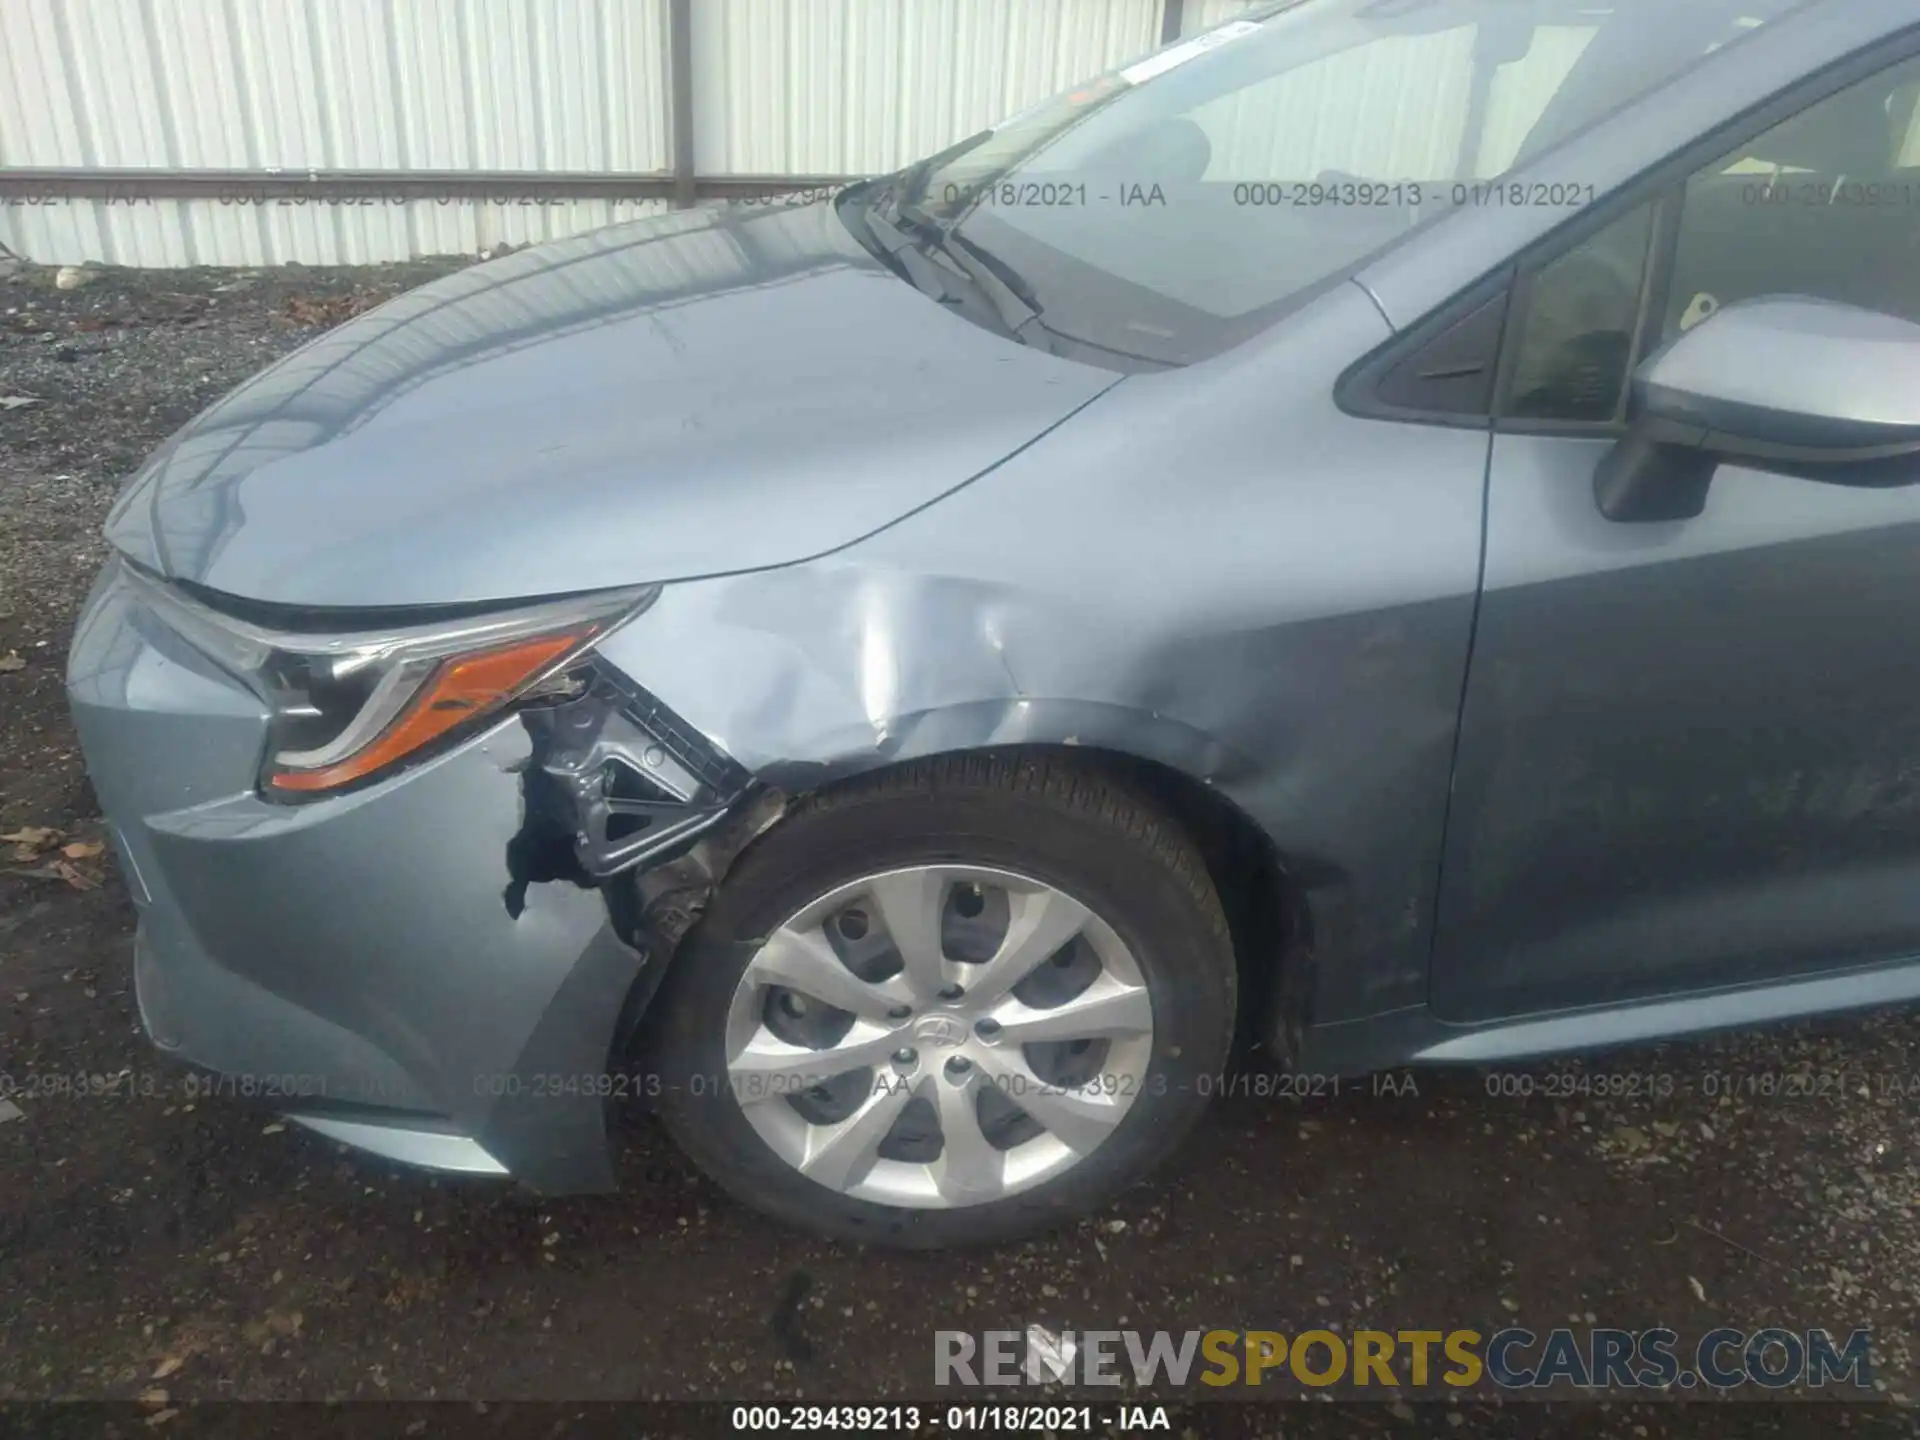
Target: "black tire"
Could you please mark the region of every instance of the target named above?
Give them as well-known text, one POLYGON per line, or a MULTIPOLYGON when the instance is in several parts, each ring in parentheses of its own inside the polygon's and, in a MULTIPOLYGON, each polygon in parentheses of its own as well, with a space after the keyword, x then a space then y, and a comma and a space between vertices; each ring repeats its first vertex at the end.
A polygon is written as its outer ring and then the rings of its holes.
POLYGON ((786 1222, 835 1237, 900 1247, 925 1248, 1008 1241, 1083 1215, 1135 1182, 1171 1153, 1202 1115, 1210 1088, 1199 1080, 1225 1068, 1234 1031, 1237 971, 1223 908, 1191 839, 1149 803, 1088 764, 999 753, 925 760, 828 790, 803 802, 741 856, 677 956, 652 1015, 652 1061, 666 1083, 660 1110, 671 1134, 695 1164, 737 1199, 786 1222), (1030 1190, 978 1206, 928 1210, 893 1207, 845 1195, 803 1176, 774 1154, 743 1115, 727 1086, 724 1041, 728 1005, 759 940, 817 897, 878 869, 941 862, 1000 866, 1056 886, 1091 906, 1129 945, 1147 984, 1154 1015, 1152 1055, 1139 1095, 1107 1141, 1068 1171, 1030 1190))

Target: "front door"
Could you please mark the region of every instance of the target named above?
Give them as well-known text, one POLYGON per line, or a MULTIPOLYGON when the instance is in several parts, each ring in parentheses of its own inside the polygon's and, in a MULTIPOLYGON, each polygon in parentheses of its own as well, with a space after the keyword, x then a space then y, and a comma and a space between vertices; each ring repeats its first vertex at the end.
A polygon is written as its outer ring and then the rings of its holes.
POLYGON ((1816 295, 1920 321, 1920 61, 1906 61, 1798 111, 1521 274, 1507 340, 1489 482, 1484 589, 1470 666, 1443 866, 1431 1004, 1442 1019, 1471 1020, 1652 996, 1920 955, 1920 488, 1853 489, 1723 466, 1698 519, 1627 525, 1603 519, 1593 503, 1593 469, 1623 427, 1633 362, 1733 301, 1771 294, 1816 295))

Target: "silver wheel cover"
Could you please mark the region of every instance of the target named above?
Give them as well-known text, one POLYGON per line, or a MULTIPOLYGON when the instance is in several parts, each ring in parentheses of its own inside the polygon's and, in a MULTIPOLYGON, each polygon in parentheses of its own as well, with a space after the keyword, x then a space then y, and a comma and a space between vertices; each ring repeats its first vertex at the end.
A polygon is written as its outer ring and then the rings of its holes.
POLYGON ((771 933, 747 967, 730 1005, 726 1043, 729 1089, 753 1129, 781 1159, 812 1180, 853 1197, 894 1206, 934 1209, 985 1203, 1019 1193, 1065 1173, 1108 1139, 1143 1089, 1152 1052, 1153 1010, 1145 980, 1132 953, 1099 915, 1057 888, 1014 872, 977 866, 928 864, 869 875, 816 898, 771 933))

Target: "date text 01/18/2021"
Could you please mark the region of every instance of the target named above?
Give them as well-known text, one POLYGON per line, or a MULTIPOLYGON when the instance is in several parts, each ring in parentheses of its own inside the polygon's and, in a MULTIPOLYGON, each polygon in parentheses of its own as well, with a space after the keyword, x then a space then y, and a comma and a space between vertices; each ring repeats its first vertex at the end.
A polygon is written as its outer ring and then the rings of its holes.
POLYGON ((326 1075, 289 1073, 278 1074, 220 1073, 181 1067, 157 1071, 137 1071, 129 1067, 110 1072, 60 1071, 0 1072, 0 1099, 33 1103, 61 1102, 70 1100, 187 1102, 223 1099, 256 1100, 270 1103, 321 1099, 375 1103, 385 1098, 377 1084, 370 1082, 344 1086, 326 1075))
MULTIPOLYGON (((1583 183, 1455 182, 1450 184, 1404 181, 1221 181, 1211 187, 1239 208, 1294 209, 1546 208, 1572 210, 1584 208, 1598 198, 1598 186, 1583 183)), ((1084 208, 1107 204, 1123 208, 1165 208, 1190 195, 1177 188, 1170 192, 1156 181, 1109 181, 1091 186, 1085 181, 1067 178, 1052 180, 1000 180, 970 184, 947 183, 939 197, 944 204, 1004 208, 1084 208)))
POLYGON ((975 1404, 932 1407, 907 1404, 843 1405, 735 1405, 730 1412, 730 1429, 735 1433, 862 1433, 883 1434, 948 1433, 1039 1434, 1140 1433, 1172 1431, 1172 1421, 1166 1406, 1133 1404, 1112 1406, 975 1404))
MULTIPOLYGON (((1099 1076, 1081 1086, 1054 1085, 1012 1074, 983 1079, 1016 1100, 1023 1095, 1129 1097, 1138 1094, 1196 1093, 1204 1097, 1297 1100, 1351 1096, 1391 1097, 1418 1096, 1418 1083, 1412 1071, 1379 1072, 1357 1078, 1328 1074, 1257 1071, 1202 1074, 1176 1080, 1159 1073, 1142 1081, 1130 1076, 1099 1076)), ((698 1073, 670 1080, 654 1072, 594 1072, 579 1074, 493 1072, 475 1076, 474 1094, 491 1097, 653 1099, 670 1091, 701 1099, 729 1093, 744 1103, 806 1092, 823 1077, 810 1073, 724 1075, 698 1073)), ((882 1071, 872 1081, 873 1093, 912 1093, 912 1080, 882 1071)))

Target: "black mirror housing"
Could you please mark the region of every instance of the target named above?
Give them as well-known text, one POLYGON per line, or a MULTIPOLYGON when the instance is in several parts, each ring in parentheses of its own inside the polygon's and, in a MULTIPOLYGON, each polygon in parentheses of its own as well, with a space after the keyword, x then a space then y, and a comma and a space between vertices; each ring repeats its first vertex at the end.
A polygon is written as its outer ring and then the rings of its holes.
POLYGON ((1637 425, 1603 457, 1594 475, 1594 491, 1597 507, 1605 518, 1622 523, 1657 523, 1690 519, 1702 514, 1719 459, 1697 445, 1661 440, 1651 426, 1637 425))

